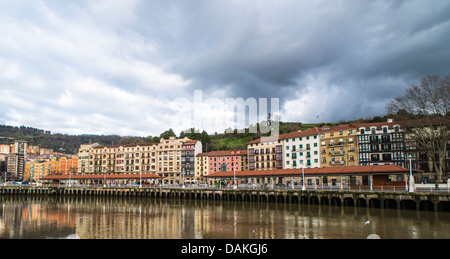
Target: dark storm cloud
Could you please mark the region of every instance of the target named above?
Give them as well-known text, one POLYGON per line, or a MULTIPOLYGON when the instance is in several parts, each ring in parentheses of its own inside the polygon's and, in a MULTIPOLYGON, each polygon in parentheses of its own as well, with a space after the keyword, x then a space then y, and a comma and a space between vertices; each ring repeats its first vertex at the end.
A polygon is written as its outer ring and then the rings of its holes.
MULTIPOLYGON (((170 12, 176 19, 171 22, 180 31, 172 34, 172 45, 170 49, 176 53, 171 68, 185 78, 191 80, 190 88, 209 90, 226 89, 228 97, 280 97, 282 102, 293 98, 293 93, 306 91, 305 77, 317 78, 326 75, 327 80, 322 90, 325 96, 332 85, 350 93, 348 97, 358 99, 355 104, 377 101, 366 110, 367 116, 384 113, 384 103, 427 74, 446 74, 450 70, 449 59, 450 3, 446 1, 260 1, 232 2, 199 2, 194 11, 190 11, 191 6, 179 6, 170 12)), ((353 111, 344 116, 348 119, 365 114, 357 114, 353 111)), ((348 110, 359 110, 357 106, 351 106, 348 110)))
POLYGON ((279 98, 282 121, 337 121, 384 114, 385 103, 428 74, 450 74, 450 15, 450 2, 446 0, 332 0, 285 0, 173 1, 153 0, 37 1, 30 6, 23 1, 0 1, 0 29, 2 36, 0 43, 0 94, 4 100, 0 109, 0 123, 38 127, 63 132, 157 135, 168 128, 177 128, 175 112, 188 108, 173 100, 192 97, 195 89, 203 89, 203 98, 279 98))

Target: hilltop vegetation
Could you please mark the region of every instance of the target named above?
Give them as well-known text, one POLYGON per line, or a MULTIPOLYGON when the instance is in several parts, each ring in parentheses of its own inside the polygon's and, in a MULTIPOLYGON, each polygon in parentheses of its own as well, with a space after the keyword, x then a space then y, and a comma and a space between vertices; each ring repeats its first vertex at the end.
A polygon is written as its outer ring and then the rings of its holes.
MULTIPOLYGON (((56 152, 69 153, 77 153, 81 144, 90 143, 98 143, 101 145, 117 145, 147 143, 158 143, 161 137, 168 139, 170 136, 181 137, 187 137, 194 140, 200 140, 203 145, 203 151, 245 149, 247 142, 261 137, 261 136, 271 134, 261 134, 260 130, 256 133, 250 133, 248 128, 245 129, 245 133, 240 133, 236 130, 228 130, 232 133, 219 133, 209 134, 205 131, 200 132, 194 129, 190 129, 177 135, 170 129, 160 134, 160 136, 149 136, 145 137, 133 136, 105 135, 83 135, 53 134, 49 131, 30 127, 22 126, 18 127, 16 126, 0 125, 0 144, 10 144, 14 142, 14 139, 27 141, 29 145, 38 146, 42 148, 52 149, 56 152)), ((300 130, 306 130, 313 127, 319 127, 337 125, 350 122, 342 121, 338 123, 327 123, 305 124, 298 122, 279 122, 279 134, 300 130)), ((386 121, 387 117, 374 116, 376 117, 364 119, 358 119, 354 122, 367 122, 386 121)), ((259 124, 255 126, 259 128, 259 124)))
POLYGON ((77 153, 81 144, 92 142, 96 142, 105 145, 110 145, 119 143, 124 138, 117 135, 83 135, 53 134, 49 131, 46 131, 30 127, 20 126, 20 127, 4 125, 0 125, 0 144, 10 144, 14 142, 14 140, 23 140, 28 142, 28 145, 38 146, 42 148, 52 149, 56 152, 68 153, 72 154, 77 153))

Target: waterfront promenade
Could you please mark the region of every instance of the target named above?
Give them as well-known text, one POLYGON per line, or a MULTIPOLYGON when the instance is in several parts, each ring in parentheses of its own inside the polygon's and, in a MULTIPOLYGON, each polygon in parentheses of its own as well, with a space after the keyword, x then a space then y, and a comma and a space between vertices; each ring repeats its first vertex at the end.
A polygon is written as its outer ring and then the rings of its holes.
POLYGON ((241 185, 236 188, 232 186, 159 186, 135 187, 97 187, 77 186, 71 187, 59 186, 26 187, 20 186, 0 186, 0 195, 37 195, 83 197, 128 197, 172 199, 188 199, 243 202, 258 202, 281 203, 311 204, 329 206, 361 207, 395 209, 422 210, 440 212, 450 212, 450 194, 442 187, 436 190, 426 188, 419 192, 408 192, 404 190, 383 190, 375 188, 371 190, 363 190, 332 186, 322 186, 322 188, 308 188, 302 191, 302 186, 289 187, 269 186, 255 186, 241 185))

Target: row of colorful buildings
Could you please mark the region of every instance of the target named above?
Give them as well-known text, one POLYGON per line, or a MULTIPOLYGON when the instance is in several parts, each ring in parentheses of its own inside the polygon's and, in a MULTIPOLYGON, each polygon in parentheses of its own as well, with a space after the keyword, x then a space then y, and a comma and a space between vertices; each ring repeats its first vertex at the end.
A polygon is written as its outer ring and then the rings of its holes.
MULTIPOLYGON (((212 181, 204 176, 221 171, 241 171, 332 167, 393 164, 408 169, 411 162, 413 169, 421 170, 425 172, 418 181, 425 179, 434 179, 432 159, 422 150, 416 144, 406 129, 406 123, 390 121, 384 122, 353 124, 307 129, 303 131, 297 131, 253 140, 247 143, 247 150, 218 150, 207 152, 202 152, 200 141, 187 139, 161 139, 160 143, 154 143, 104 147, 97 144, 82 145, 79 154, 78 174, 122 174, 153 173, 162 177, 162 182, 168 184, 175 184, 185 182, 205 182, 212 181)), ((446 167, 449 168, 450 154, 447 154, 446 167)), ((446 179, 448 173, 446 168, 446 179)))
MULTIPOLYGON (((435 170, 434 166, 435 158, 431 157, 417 144, 412 135, 414 131, 406 130, 415 124, 408 122, 396 122, 389 120, 385 122, 381 122, 354 124, 354 123, 328 127, 314 128, 304 131, 297 131, 275 136, 253 140, 247 144, 249 170, 313 168, 348 166, 383 165, 393 164, 405 168, 409 168, 411 163, 412 168, 423 171, 418 181, 435 179, 435 170)), ((450 164, 450 148, 447 149, 445 165, 444 179, 449 178, 448 171, 450 164)), ((450 147, 449 142, 446 147, 450 147)))
MULTIPOLYGON (((406 130, 409 123, 389 121, 383 122, 352 124, 315 128, 256 139, 247 143, 247 150, 219 150, 207 152, 202 152, 202 145, 201 141, 173 137, 166 139, 161 138, 159 143, 152 143, 106 146, 101 146, 96 143, 81 144, 77 157, 71 158, 62 157, 36 162, 29 162, 24 168, 24 179, 37 180, 41 177, 54 174, 102 175, 119 174, 156 174, 162 177, 162 182, 166 184, 197 183, 212 181, 205 176, 220 171, 242 171, 334 167, 347 166, 386 165, 391 164, 406 168, 418 169, 424 172, 416 182, 426 179, 435 180, 433 158, 420 148, 411 136, 411 131, 406 130)), ((445 181, 448 177, 448 168, 450 168, 450 147, 447 151, 445 170, 443 177, 445 181)))
POLYGON ((77 173, 78 159, 77 155, 66 154, 55 152, 50 149, 41 148, 37 146, 28 146, 28 142, 17 140, 12 144, 8 145, 4 144, 0 145, 0 182, 4 182, 5 180, 28 181, 37 181, 41 178, 48 175, 61 175, 71 172, 77 173))

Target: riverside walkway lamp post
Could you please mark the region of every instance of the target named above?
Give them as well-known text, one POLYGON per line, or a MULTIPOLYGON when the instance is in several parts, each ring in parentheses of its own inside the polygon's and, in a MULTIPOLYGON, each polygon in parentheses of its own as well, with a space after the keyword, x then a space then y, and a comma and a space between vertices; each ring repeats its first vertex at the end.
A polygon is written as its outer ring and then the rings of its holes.
POLYGON ((304 167, 302 167, 302 191, 303 191, 307 188, 305 188, 304 173, 304 167))
POLYGON ((182 171, 182 182, 183 180, 182 184, 182 188, 185 188, 185 169, 183 166, 182 171))

